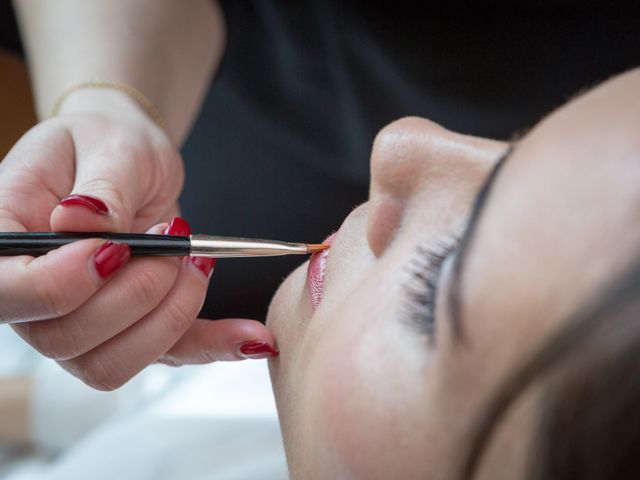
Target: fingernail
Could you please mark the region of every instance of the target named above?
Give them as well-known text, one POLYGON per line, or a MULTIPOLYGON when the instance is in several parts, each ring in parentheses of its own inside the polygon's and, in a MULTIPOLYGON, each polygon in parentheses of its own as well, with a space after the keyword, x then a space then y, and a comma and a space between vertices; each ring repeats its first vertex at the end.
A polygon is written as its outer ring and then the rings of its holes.
POLYGON ((240 356, 247 359, 260 359, 273 357, 279 355, 279 351, 266 342, 258 341, 248 341, 241 344, 239 350, 240 356))
POLYGON ((65 207, 72 206, 82 206, 89 209, 95 213, 102 215, 106 215, 110 212, 107 206, 102 200, 87 195, 73 194, 64 198, 60 201, 60 205, 65 207))
POLYGON ((190 226, 187 221, 179 217, 174 217, 164 230, 164 235, 187 236, 191 235, 191 230, 190 226))
POLYGON ((204 274, 206 278, 210 278, 214 268, 217 261, 217 258, 199 257, 190 257, 191 263, 204 274))
POLYGON ((130 256, 130 250, 129 245, 108 241, 95 251, 93 258, 95 268, 102 279, 106 278, 112 274, 126 263, 130 256))
MULTIPOLYGON (((164 232, 165 235, 187 236, 191 234, 190 224, 180 217, 174 217, 167 226, 164 232)), ((196 257, 191 257, 190 260, 192 264, 204 274, 206 278, 210 277, 216 262, 216 258, 196 257)))

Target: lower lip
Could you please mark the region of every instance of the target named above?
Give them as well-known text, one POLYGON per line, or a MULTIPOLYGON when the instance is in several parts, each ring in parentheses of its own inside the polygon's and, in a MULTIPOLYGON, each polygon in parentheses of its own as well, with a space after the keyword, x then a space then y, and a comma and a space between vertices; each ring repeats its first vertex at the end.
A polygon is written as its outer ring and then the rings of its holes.
MULTIPOLYGON (((317 308, 322 299, 324 287, 324 280, 326 264, 329 255, 330 249, 327 249, 313 254, 309 262, 307 273, 307 287, 313 308, 317 308)), ((322 243, 330 246, 336 234, 334 233, 322 243)))

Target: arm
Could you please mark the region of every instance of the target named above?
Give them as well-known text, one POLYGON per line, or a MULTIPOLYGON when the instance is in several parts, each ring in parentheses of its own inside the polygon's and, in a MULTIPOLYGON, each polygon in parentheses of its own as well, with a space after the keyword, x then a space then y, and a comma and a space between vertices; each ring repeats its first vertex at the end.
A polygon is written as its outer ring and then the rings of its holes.
MULTIPOLYGON (((41 119, 46 118, 58 96, 68 88, 79 83, 94 80, 113 80, 130 84, 145 94, 159 109, 166 123, 169 135, 178 145, 183 141, 194 119, 209 83, 210 77, 220 60, 224 44, 224 24, 222 14, 216 3, 210 0, 191 0, 184 2, 172 0, 15 0, 16 12, 18 16, 32 74, 38 114, 41 119)), ((137 104, 121 92, 101 89, 76 91, 66 99, 62 111, 100 110, 104 108, 140 108, 137 104)))

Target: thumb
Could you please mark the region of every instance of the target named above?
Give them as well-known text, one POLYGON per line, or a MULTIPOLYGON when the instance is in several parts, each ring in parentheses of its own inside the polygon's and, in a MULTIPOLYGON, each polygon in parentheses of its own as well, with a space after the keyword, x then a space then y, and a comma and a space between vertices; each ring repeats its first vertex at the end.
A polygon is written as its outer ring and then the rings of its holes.
POLYGON ((116 161, 98 157, 89 161, 78 162, 74 186, 67 196, 63 198, 51 214, 50 224, 53 231, 131 231, 137 212, 143 208, 145 187, 148 174, 135 165, 135 159, 123 159, 116 161))

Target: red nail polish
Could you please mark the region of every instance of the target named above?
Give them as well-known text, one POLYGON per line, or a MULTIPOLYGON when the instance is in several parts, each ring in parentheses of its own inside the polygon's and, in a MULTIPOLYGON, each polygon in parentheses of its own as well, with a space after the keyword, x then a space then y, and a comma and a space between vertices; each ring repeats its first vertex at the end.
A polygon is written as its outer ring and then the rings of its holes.
POLYGON ((213 270, 217 261, 217 258, 199 257, 191 257, 190 260, 196 268, 203 272, 204 275, 208 278, 210 277, 213 270))
POLYGON ((95 251, 93 258, 95 268, 98 273, 103 279, 108 277, 125 264, 128 260, 130 256, 130 249, 128 245, 107 241, 95 251))
POLYGON ((241 344, 239 350, 240 354, 243 358, 252 359, 260 359, 273 357, 279 355, 279 352, 266 342, 258 341, 248 341, 241 344))
POLYGON ((179 217, 174 217, 164 230, 164 235, 184 236, 188 236, 191 234, 191 230, 190 226, 187 221, 179 217))
POLYGON ((72 206, 82 206, 91 210, 95 213, 102 215, 106 215, 110 212, 107 206, 102 200, 87 195, 73 194, 64 198, 60 201, 60 205, 65 207, 72 206))

